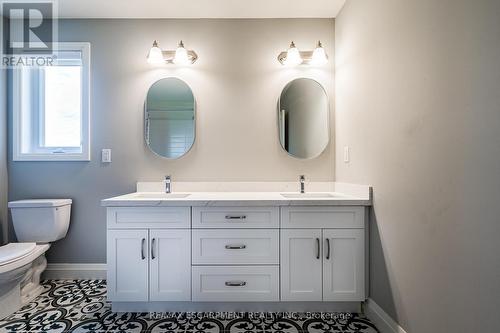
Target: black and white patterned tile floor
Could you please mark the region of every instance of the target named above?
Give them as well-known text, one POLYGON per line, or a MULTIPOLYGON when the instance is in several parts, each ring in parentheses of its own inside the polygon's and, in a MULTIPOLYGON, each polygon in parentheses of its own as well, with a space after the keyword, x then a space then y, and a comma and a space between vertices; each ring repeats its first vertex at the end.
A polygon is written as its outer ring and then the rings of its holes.
POLYGON ((132 333, 137 332, 166 333, 205 333, 302 333, 306 332, 319 333, 373 333, 378 332, 374 325, 365 317, 357 314, 326 314, 302 315, 291 319, 275 314, 231 314, 225 313, 226 317, 218 317, 214 314, 204 313, 174 313, 156 314, 156 317, 148 313, 112 313, 110 304, 106 300, 106 284, 104 280, 50 280, 43 283, 45 290, 39 297, 12 315, 0 321, 0 332, 45 332, 49 333, 88 332, 132 333))

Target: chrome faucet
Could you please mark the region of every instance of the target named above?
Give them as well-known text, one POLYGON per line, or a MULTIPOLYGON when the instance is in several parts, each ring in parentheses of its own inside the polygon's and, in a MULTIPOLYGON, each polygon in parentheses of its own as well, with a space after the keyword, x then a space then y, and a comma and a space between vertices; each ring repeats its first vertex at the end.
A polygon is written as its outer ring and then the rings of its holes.
POLYGON ((164 180, 165 186, 165 193, 169 194, 170 193, 172 192, 171 177, 170 175, 166 175, 164 180))
POLYGON ((299 179, 300 185, 300 193, 303 194, 305 193, 305 177, 304 175, 300 175, 299 179))

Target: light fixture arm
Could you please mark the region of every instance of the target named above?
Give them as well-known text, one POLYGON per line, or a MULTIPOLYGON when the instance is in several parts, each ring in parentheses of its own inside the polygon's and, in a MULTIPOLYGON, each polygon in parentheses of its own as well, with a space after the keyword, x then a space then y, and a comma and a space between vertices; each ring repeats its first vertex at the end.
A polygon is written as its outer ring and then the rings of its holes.
MULTIPOLYGON (((174 50, 163 50, 162 52, 164 59, 167 64, 174 64, 173 59, 174 61, 176 51, 174 50)), ((193 50, 187 50, 188 58, 190 59, 190 63, 193 64, 197 61, 198 57, 197 53, 193 50)))

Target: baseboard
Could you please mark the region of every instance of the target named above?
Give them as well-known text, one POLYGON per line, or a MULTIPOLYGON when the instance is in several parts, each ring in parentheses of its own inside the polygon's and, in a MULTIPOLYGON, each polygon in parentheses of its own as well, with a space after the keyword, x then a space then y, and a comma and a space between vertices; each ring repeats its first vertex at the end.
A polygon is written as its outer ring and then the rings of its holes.
POLYGON ((106 264, 81 264, 59 263, 49 263, 47 267, 42 276, 43 279, 106 279, 106 264))
POLYGON ((389 316, 376 302, 369 298, 366 303, 365 309, 365 313, 368 318, 372 321, 381 333, 408 333, 404 329, 389 316))

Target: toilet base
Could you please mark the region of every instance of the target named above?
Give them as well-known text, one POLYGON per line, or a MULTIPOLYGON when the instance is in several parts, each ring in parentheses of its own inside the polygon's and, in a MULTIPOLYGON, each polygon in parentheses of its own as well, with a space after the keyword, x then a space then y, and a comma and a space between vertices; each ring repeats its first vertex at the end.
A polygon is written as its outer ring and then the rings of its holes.
POLYGON ((32 266, 26 273, 23 279, 20 284, 20 291, 21 301, 22 305, 26 304, 30 302, 37 297, 43 292, 44 288, 40 284, 40 279, 42 272, 46 269, 47 265, 47 261, 44 254, 43 254, 33 261, 32 266))
POLYGON ((40 285, 40 276, 47 266, 47 261, 43 253, 29 264, 20 267, 13 271, 9 272, 11 281, 4 281, 0 287, 0 320, 10 315, 39 296, 44 290, 43 286, 40 285))

